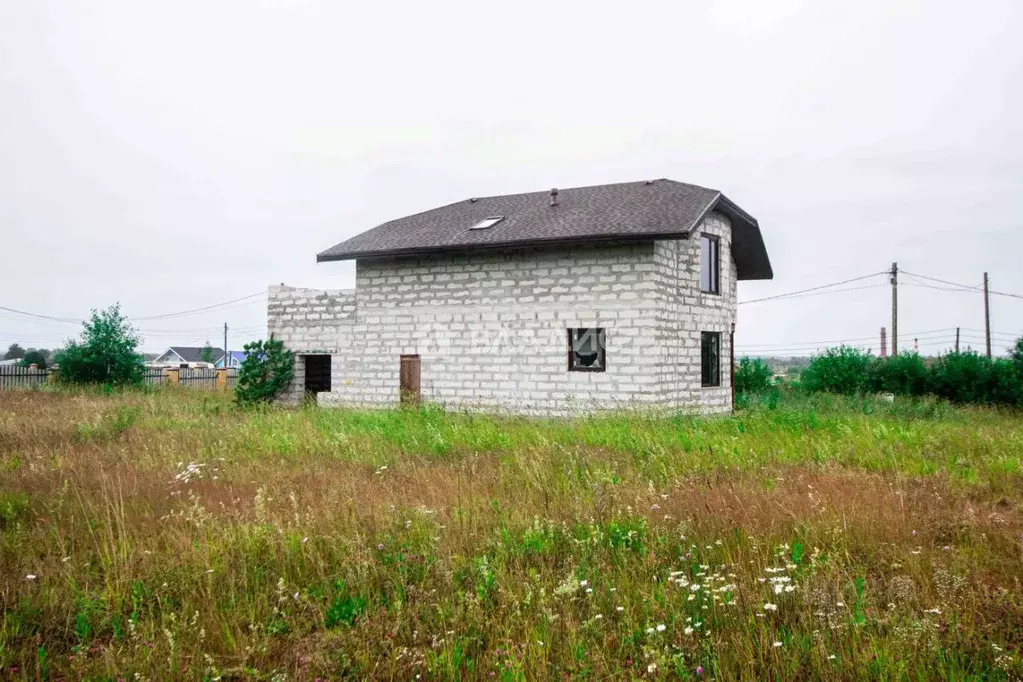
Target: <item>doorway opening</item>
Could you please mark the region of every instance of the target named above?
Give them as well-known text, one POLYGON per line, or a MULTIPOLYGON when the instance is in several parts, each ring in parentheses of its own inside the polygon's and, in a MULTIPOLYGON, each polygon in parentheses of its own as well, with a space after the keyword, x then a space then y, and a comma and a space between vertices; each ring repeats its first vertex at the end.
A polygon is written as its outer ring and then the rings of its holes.
POLYGON ((317 355, 307 355, 303 356, 305 367, 304 380, 305 393, 314 397, 318 393, 331 391, 331 355, 319 354, 317 355))
POLYGON ((421 397, 420 386, 420 355, 400 355, 400 401, 401 405, 414 406, 419 405, 421 397))

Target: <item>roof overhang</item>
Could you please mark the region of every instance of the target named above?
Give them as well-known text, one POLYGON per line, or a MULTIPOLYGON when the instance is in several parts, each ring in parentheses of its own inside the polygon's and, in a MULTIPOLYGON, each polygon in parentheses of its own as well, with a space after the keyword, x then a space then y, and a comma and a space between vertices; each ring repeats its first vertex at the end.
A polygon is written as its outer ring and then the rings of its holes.
POLYGON ((713 209, 725 214, 731 220, 732 230, 731 250, 739 280, 762 280, 773 279, 773 270, 757 220, 751 216, 721 193, 713 205, 713 209))
POLYGON ((342 255, 317 254, 316 261, 321 262, 357 260, 375 260, 447 253, 465 253, 486 251, 490 252, 566 246, 611 244, 633 244, 658 240, 687 239, 689 235, 685 230, 659 233, 637 234, 614 234, 573 238, 519 240, 481 244, 447 245, 432 247, 421 247, 375 251, 350 252, 342 255))

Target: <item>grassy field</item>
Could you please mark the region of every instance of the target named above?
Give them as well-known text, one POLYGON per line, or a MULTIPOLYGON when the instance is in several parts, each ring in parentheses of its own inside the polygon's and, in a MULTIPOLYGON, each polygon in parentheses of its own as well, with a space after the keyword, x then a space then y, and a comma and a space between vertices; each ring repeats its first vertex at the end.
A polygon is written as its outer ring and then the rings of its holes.
POLYGON ((224 396, 169 390, 132 394, 0 392, 0 679, 555 679, 1019 679, 1023 672, 1023 415, 921 402, 882 403, 824 397, 756 407, 726 419, 616 415, 563 422, 412 411, 236 410, 224 396))

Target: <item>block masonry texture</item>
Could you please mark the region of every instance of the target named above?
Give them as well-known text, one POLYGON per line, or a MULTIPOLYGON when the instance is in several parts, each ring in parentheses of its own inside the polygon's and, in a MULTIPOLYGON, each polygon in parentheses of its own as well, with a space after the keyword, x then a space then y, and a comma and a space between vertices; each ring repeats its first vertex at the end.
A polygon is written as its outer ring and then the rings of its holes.
POLYGON ((317 395, 323 405, 394 406, 399 401, 399 356, 420 355, 422 400, 451 408, 507 411, 535 415, 561 415, 620 408, 682 408, 709 413, 730 410, 729 332, 736 313, 736 271, 730 255, 731 229, 726 216, 714 212, 705 219, 699 229, 720 238, 720 295, 700 292, 700 244, 696 233, 691 240, 654 241, 635 244, 541 248, 356 262, 356 289, 325 291, 282 286, 269 287, 268 329, 296 354, 296 378, 283 400, 300 401, 304 391, 304 354, 331 354, 331 392, 317 395), (605 329, 607 366, 604 372, 569 372, 567 329, 594 327, 605 329), (721 332, 721 386, 702 388, 700 335, 704 330, 721 332))

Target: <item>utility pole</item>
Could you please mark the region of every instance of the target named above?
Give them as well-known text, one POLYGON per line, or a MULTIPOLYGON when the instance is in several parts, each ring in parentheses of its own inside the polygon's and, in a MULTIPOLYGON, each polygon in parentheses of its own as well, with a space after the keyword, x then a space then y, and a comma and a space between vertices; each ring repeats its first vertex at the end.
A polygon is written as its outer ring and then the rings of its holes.
POLYGON ((891 271, 892 299, 892 320, 891 324, 892 332, 892 351, 891 353, 892 357, 897 356, 898 350, 898 299, 897 295, 898 273, 898 269, 897 262, 893 262, 891 271))
POLYGON ((985 329, 986 349, 986 354, 988 359, 992 357, 991 344, 990 314, 989 301, 989 279, 988 274, 986 271, 983 276, 984 300, 985 329))
POLYGON ((228 348, 228 326, 226 322, 224 324, 224 368, 228 369, 230 360, 228 348))
POLYGON ((882 358, 887 357, 886 328, 882 326, 880 329, 880 355, 882 358))
POLYGON ((957 326, 956 331, 954 350, 957 354, 959 352, 960 344, 960 328, 957 326))

